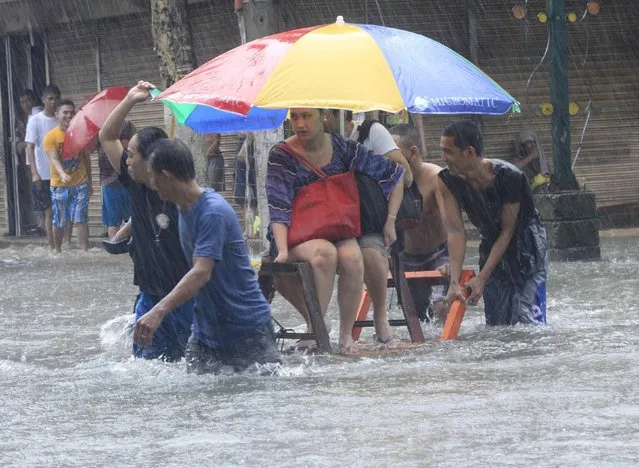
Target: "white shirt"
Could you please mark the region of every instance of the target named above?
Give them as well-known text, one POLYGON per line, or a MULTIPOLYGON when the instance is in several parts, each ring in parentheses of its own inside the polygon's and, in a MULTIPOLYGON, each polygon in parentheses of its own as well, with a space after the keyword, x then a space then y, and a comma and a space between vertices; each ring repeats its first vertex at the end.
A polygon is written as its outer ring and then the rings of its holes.
POLYGON ((28 120, 32 117, 43 111, 43 108, 40 106, 36 106, 34 107, 33 107, 29 116, 28 115, 28 120))
MULTIPOLYGON (((35 152, 36 168, 42 180, 50 180, 51 176, 50 167, 50 163, 43 146, 43 140, 46 134, 54 128, 58 126, 58 120, 54 117, 48 117, 43 112, 30 117, 28 121, 25 140, 28 143, 34 144, 35 148, 35 152)), ((27 165, 29 163, 27 157, 27 165)))
MULTIPOLYGON (((392 150, 399 149, 390 133, 382 124, 375 122, 370 128, 369 136, 363 141, 363 146, 369 150, 377 154, 384 155, 392 150)), ((357 141, 359 134, 358 128, 359 124, 356 123, 351 134, 347 138, 354 141, 357 141)))

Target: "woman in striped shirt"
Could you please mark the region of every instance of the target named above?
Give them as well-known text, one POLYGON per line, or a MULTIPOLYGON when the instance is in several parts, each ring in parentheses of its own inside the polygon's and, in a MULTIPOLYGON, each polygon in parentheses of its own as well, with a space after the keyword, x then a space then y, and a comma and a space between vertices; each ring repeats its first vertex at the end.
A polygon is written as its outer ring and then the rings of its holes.
MULTIPOLYGON (((326 314, 333 290, 336 275, 338 275, 338 301, 340 316, 339 349, 343 354, 352 352, 352 330, 363 287, 364 266, 361 251, 356 239, 350 239, 334 242, 323 239, 313 239, 289 249, 287 241, 288 229, 291 219, 291 208, 294 197, 301 188, 318 181, 319 177, 300 163, 280 145, 271 149, 269 156, 266 185, 270 217, 269 239, 271 243, 271 255, 277 263, 296 262, 309 262, 313 269, 315 284, 322 314, 326 314)), ((285 141, 293 150, 321 169, 329 176, 352 170, 366 174, 376 180, 389 202, 386 238, 389 246, 395 239, 394 218, 401 204, 403 169, 388 159, 367 150, 356 142, 346 140, 338 135, 324 132, 325 111, 309 108, 292 108, 289 113, 294 135, 285 141)), ((275 288, 304 315, 309 330, 310 326, 301 292, 282 281, 278 281, 275 288)), ((299 342, 297 348, 310 347, 311 343, 299 342)))

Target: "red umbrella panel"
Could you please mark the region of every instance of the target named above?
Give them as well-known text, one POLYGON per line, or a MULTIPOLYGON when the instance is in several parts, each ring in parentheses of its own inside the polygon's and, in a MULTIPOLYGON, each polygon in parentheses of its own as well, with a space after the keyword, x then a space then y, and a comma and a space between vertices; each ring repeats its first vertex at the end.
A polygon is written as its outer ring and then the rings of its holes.
POLYGON ((76 114, 71 121, 65 134, 65 138, 63 152, 63 158, 73 157, 90 146, 95 140, 107 117, 124 98, 128 92, 128 87, 112 87, 104 90, 90 97, 88 101, 76 114))

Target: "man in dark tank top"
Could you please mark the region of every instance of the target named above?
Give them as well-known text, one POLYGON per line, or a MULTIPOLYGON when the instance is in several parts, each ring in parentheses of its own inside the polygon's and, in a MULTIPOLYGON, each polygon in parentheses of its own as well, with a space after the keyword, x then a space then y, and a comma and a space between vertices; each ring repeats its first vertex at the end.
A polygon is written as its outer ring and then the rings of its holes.
POLYGON ((443 160, 448 166, 439 173, 438 194, 441 198, 445 213, 444 223, 448 239, 451 281, 447 297, 448 302, 463 296, 458 282, 465 254, 466 236, 460 210, 466 211, 470 221, 479 229, 481 235, 479 274, 465 285, 471 290, 467 302, 475 305, 480 297, 484 297, 486 324, 491 325, 538 324, 546 322, 547 241, 545 230, 534 204, 531 190, 524 174, 512 164, 496 159, 483 158, 483 136, 478 126, 468 119, 453 123, 444 129, 440 144, 443 160))

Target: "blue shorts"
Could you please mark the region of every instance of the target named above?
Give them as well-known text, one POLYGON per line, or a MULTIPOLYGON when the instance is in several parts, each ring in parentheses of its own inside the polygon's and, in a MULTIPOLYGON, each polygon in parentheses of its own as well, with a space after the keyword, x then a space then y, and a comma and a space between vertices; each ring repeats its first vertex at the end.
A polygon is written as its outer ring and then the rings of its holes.
MULTIPOLYGON (((193 318, 193 312, 195 300, 192 299, 167 315, 164 319, 154 335, 152 344, 144 346, 133 345, 133 356, 148 359, 153 359, 160 358, 165 361, 170 362, 178 360, 184 356, 185 349, 190 335, 193 318)), ((141 292, 137 298, 134 307, 135 318, 136 322, 141 317, 153 308, 162 298, 141 292)))
POLYGON ((53 226, 56 228, 64 228, 69 221, 76 223, 86 223, 88 218, 89 188, 88 183, 84 183, 77 186, 65 188, 61 187, 51 187, 51 195, 53 211, 53 226))
POLYGON ((102 186, 102 221, 104 226, 113 227, 119 227, 131 217, 131 205, 130 196, 128 190, 121 186, 116 186, 112 187, 106 186, 102 186))

